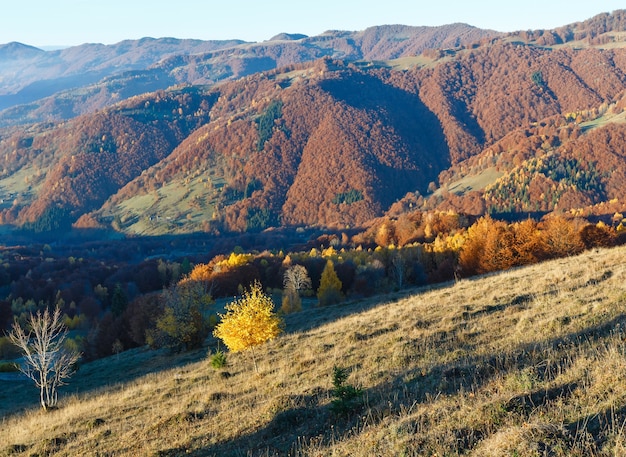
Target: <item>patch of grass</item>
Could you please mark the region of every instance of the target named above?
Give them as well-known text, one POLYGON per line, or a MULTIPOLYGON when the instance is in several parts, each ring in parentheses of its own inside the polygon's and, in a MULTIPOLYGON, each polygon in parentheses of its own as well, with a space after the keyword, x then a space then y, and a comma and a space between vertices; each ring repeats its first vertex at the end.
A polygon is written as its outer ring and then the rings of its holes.
MULTIPOLYGON (((449 185, 447 190, 457 195, 463 195, 469 192, 481 190, 498 180, 504 174, 494 168, 488 168, 475 175, 468 175, 449 185)), ((434 194, 435 196, 441 194, 442 189, 438 189, 434 194)))
POLYGON ((583 132, 587 132, 596 128, 602 127, 608 124, 613 123, 621 124, 626 122, 626 112, 622 112, 618 114, 612 112, 608 112, 603 115, 593 120, 581 123, 580 126, 583 132))
POLYGON ((223 187, 225 183, 223 178, 215 175, 212 170, 196 170, 192 175, 183 173, 170 180, 157 189, 145 194, 134 195, 121 201, 110 201, 105 204, 101 215, 109 218, 118 217, 122 223, 118 229, 125 233, 144 235, 162 235, 168 233, 189 233, 200 230, 203 222, 212 218, 223 187))
POLYGON ((20 370, 19 366, 17 363, 13 362, 8 362, 0 361, 0 373, 10 373, 19 372, 20 370))

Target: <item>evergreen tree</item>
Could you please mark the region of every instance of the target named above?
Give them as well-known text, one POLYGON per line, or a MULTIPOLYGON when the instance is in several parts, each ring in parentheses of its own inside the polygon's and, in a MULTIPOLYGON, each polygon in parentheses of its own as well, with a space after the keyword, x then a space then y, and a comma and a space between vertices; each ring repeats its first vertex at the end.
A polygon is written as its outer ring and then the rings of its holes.
POLYGON ((111 300, 111 311, 113 315, 117 317, 121 315, 127 307, 128 303, 128 299, 121 285, 122 284, 117 283, 114 290, 111 300))
POLYGON ((341 291, 342 287, 342 283, 335 272, 333 261, 329 259, 322 273, 317 295, 319 305, 322 306, 338 303, 342 301, 343 295, 341 291))

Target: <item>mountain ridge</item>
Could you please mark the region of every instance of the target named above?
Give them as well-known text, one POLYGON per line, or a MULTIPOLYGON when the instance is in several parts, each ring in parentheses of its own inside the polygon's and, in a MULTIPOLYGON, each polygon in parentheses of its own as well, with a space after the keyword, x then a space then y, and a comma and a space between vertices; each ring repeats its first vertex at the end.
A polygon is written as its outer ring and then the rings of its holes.
MULTIPOLYGON (((79 227, 105 227, 131 234, 153 235, 166 233, 256 231, 278 226, 359 227, 400 207, 427 209, 453 208, 466 213, 590 210, 605 201, 619 200, 619 188, 625 181, 623 164, 599 144, 591 166, 572 156, 571 148, 583 147, 579 136, 602 142, 602 135, 586 135, 594 129, 609 133, 611 148, 621 148, 621 122, 600 126, 602 118, 621 119, 626 91, 626 49, 606 23, 621 24, 622 10, 602 22, 607 38, 580 25, 566 27, 574 45, 550 47, 511 39, 511 35, 492 37, 471 45, 425 52, 395 60, 357 61, 326 56, 318 60, 286 64, 302 57, 297 50, 306 37, 284 46, 269 42, 164 59, 156 66, 166 80, 177 68, 179 81, 194 79, 208 84, 178 84, 169 89, 131 97, 104 109, 59 123, 40 124, 31 131, 17 126, 4 130, 0 139, 0 157, 5 159, 0 176, 0 187, 6 196, 0 208, 3 223, 45 228, 53 214, 79 227), (242 74, 264 61, 269 69, 218 84, 207 79, 216 68, 203 67, 208 61, 222 58, 232 52, 231 70, 242 74), (531 190, 520 191, 520 202, 507 200, 505 189, 521 178, 531 190), (160 130, 171 138, 146 152, 146 134, 160 130), (447 190, 464 180, 482 184, 467 191, 447 190), (116 176, 115 164, 121 169, 136 159, 143 165, 116 176), (560 169, 582 166, 580 178, 560 169), (93 186, 102 181, 115 186, 93 186), (277 61, 286 65, 271 70, 277 61)), ((389 26, 369 29, 355 46, 341 47, 351 32, 327 32, 322 43, 342 56, 357 49, 371 55, 394 56, 412 40, 392 41, 415 28, 389 26), (383 30, 387 35, 385 48, 374 38, 383 30)), ((105 100, 123 93, 123 83, 115 93, 104 89, 87 95, 105 100)), ((143 72, 126 74, 127 79, 142 79, 143 72)), ((72 109, 60 102, 54 109, 72 109)), ((596 24, 596 18, 580 24, 596 24)))
MULTIPOLYGON (((389 42, 384 31, 388 25, 359 32, 328 32, 317 37, 304 37, 298 40, 251 42, 237 40, 209 41, 167 38, 144 38, 137 40, 125 40, 112 45, 94 44, 85 44, 60 50, 39 52, 26 63, 22 60, 0 62, 0 68, 5 67, 4 76, 0 81, 0 109, 7 109, 49 97, 60 91, 82 88, 129 71, 142 71, 146 73, 166 71, 170 76, 156 89, 164 89, 175 84, 210 84, 276 68, 280 66, 304 62, 327 56, 359 58, 369 53, 373 57, 382 58, 387 56, 359 51, 359 44, 350 44, 354 37, 368 45, 367 37, 375 33, 379 40, 389 42), (35 89, 44 86, 45 91, 35 89)), ((414 43, 418 52, 427 45, 438 46, 447 40, 458 41, 467 44, 487 36, 492 36, 494 32, 484 31, 469 26, 453 31, 460 26, 441 26, 446 30, 443 34, 434 27, 416 27, 402 26, 409 43, 414 43)), ((37 121, 68 118, 48 115, 31 120, 37 121)), ((101 108, 116 101, 109 100, 97 106, 101 108)), ((140 91, 131 89, 132 95, 139 95, 140 91)), ((403 45, 395 44, 400 50, 403 45)))

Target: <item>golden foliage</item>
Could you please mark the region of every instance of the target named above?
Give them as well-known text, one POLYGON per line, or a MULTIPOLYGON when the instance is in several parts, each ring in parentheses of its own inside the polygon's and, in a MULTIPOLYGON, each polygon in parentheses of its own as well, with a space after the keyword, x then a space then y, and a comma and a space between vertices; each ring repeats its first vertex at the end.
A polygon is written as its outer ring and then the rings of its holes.
POLYGON ((282 332, 283 320, 273 312, 274 304, 271 298, 263 292, 261 284, 256 280, 248 290, 244 291, 243 296, 233 302, 226 305, 226 314, 219 314, 221 321, 214 330, 214 336, 221 339, 231 352, 245 351, 275 338, 282 332))
POLYGON ((212 269, 210 265, 206 264, 199 264, 194 266, 194 267, 187 277, 183 281, 189 280, 190 281, 205 281, 210 279, 212 273, 212 269))
POLYGON ((219 267, 225 267, 228 269, 239 267, 248 263, 252 260, 253 256, 250 254, 241 253, 239 254, 232 252, 231 253, 228 258, 218 263, 219 267))
POLYGON ((480 271, 479 263, 485 246, 485 242, 490 225, 493 222, 489 216, 481 218, 467 230, 467 238, 461 250, 459 257, 459 263, 464 272, 471 274, 474 274, 480 271))
POLYGON ((342 283, 335 271, 333 262, 329 258, 322 273, 317 295, 320 306, 332 304, 340 302, 343 298, 341 290, 342 288, 342 283))
POLYGON ((301 311, 302 309, 302 301, 296 289, 290 287, 285 289, 282 299, 281 310, 284 314, 288 314, 301 311))
POLYGON ((581 253, 585 247, 574 224, 560 216, 554 216, 548 218, 542 223, 544 248, 553 257, 565 257, 581 253))

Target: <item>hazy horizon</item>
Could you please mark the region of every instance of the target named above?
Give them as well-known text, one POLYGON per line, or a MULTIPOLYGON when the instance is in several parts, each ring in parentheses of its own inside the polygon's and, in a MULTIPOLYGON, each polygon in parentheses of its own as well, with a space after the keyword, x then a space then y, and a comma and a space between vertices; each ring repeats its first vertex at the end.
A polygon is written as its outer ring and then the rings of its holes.
POLYGON ((33 0, 12 5, 3 9, 5 23, 0 32, 0 43, 18 42, 44 49, 69 47, 87 43, 113 44, 129 39, 173 37, 182 39, 219 40, 239 39, 250 42, 264 41, 280 33, 299 33, 311 36, 318 35, 328 30, 362 30, 377 25, 400 24, 412 26, 437 26, 461 22, 477 27, 505 32, 533 29, 547 29, 585 20, 598 14, 624 8, 620 1, 611 1, 575 5, 556 2, 549 3, 532 0, 517 4, 504 4, 491 0, 471 2, 456 0, 445 2, 431 2, 421 5, 392 0, 382 3, 374 0, 337 2, 329 0, 319 0, 313 8, 294 8, 292 2, 281 0, 260 3, 249 0, 233 0, 227 3, 183 0, 174 4, 165 0, 135 0, 131 2, 119 0, 100 1, 88 0, 60 0, 53 3, 43 0, 33 0))

